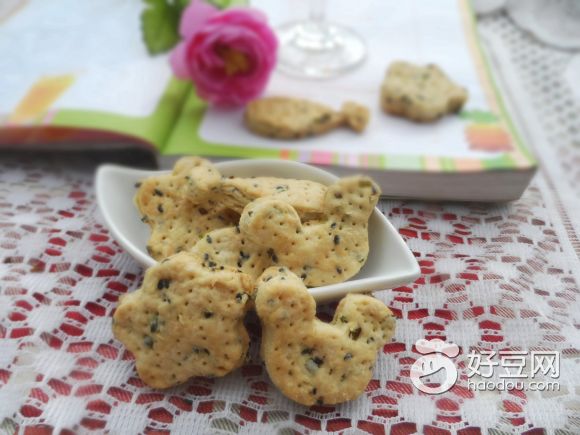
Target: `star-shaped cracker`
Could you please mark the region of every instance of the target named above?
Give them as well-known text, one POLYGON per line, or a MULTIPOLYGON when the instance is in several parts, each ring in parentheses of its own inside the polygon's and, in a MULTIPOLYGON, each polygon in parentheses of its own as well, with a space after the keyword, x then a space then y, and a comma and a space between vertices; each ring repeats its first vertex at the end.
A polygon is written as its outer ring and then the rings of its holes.
POLYGON ((183 252, 169 258, 147 270, 141 288, 123 297, 114 314, 113 333, 135 356, 137 372, 143 381, 151 387, 166 388, 179 384, 194 376, 223 376, 243 364, 249 345, 249 338, 243 323, 253 292, 253 280, 248 276, 229 268, 210 270, 199 265, 198 259, 188 253, 183 252))

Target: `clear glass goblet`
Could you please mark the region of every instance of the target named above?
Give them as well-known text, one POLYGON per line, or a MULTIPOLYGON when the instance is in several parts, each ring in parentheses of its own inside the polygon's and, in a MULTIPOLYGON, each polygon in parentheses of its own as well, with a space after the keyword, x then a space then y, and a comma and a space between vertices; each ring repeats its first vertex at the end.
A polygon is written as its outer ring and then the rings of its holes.
POLYGON ((342 74, 358 66, 364 61, 367 51, 365 42, 356 32, 345 26, 325 21, 325 0, 310 0, 310 17, 306 20, 287 23, 277 29, 280 45, 278 59, 278 66, 281 71, 293 76, 305 78, 331 78, 342 74))

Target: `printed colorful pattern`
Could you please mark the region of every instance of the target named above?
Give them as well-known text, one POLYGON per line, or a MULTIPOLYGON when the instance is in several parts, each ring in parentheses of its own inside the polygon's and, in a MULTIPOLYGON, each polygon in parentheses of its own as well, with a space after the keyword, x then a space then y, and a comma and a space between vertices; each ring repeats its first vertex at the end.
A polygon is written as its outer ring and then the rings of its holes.
POLYGON ((37 121, 45 114, 53 103, 73 84, 75 79, 74 75, 69 74, 57 76, 45 77, 38 80, 29 90, 9 117, 8 120, 10 124, 22 124, 37 121))

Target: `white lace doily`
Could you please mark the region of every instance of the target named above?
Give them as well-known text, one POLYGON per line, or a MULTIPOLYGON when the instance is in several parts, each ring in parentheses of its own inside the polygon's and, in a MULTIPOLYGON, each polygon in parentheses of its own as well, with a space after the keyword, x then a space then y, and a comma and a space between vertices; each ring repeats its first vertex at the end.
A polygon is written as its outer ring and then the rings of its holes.
POLYGON ((580 3, 576 0, 508 0, 506 6, 509 14, 521 28, 531 33, 541 41, 559 48, 574 49, 580 49, 580 3))

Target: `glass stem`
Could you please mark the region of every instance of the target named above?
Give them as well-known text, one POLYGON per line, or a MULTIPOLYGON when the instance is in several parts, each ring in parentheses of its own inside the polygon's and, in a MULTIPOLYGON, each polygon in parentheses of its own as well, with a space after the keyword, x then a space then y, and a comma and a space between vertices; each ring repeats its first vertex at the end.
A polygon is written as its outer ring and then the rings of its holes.
POLYGON ((310 0, 310 21, 317 24, 321 24, 325 18, 325 12, 326 0, 310 0))

